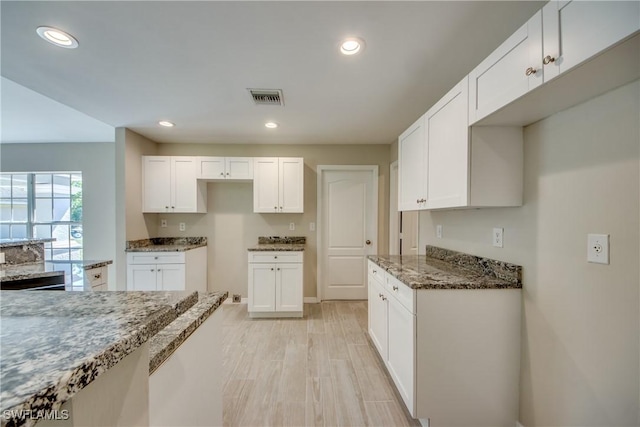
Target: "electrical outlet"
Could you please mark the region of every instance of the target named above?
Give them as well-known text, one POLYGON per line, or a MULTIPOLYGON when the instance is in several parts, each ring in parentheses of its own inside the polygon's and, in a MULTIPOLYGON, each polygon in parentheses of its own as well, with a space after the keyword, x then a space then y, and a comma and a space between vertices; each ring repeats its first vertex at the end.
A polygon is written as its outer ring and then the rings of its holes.
POLYGON ((180 222, 179 225, 179 230, 181 231, 185 231, 186 229, 186 223, 182 222, 180 222))
POLYGON ((309 225, 309 230, 311 231, 315 231, 316 227, 316 224, 314 222, 310 222, 309 225))
POLYGON ((4 264, 6 262, 5 259, 5 254, 4 252, 0 252, 0 264, 4 264))
POLYGON ((296 223, 293 222, 289 223, 289 229, 290 231, 294 231, 295 229, 295 224, 296 223))
POLYGON ((588 247, 587 258, 588 262, 592 263, 609 264, 609 235, 605 234, 588 234, 588 247))
POLYGON ((166 228, 167 226, 167 220, 165 219, 161 219, 160 223, 160 227, 166 228))
POLYGON ((442 238, 443 233, 443 229, 442 225, 437 225, 436 228, 436 234, 437 238, 442 238))
POLYGON ((498 247, 502 248, 503 246, 503 235, 504 231, 503 228, 494 228, 493 230, 492 239, 492 243, 494 247, 498 247))

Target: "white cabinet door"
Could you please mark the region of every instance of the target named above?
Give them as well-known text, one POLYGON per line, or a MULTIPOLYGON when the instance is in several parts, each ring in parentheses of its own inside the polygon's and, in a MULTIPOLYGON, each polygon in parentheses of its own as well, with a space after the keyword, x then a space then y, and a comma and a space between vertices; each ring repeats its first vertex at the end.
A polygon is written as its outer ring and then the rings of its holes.
POLYGON ((428 148, 427 185, 428 191, 427 208, 436 208, 466 206, 468 202, 469 186, 469 135, 467 110, 468 106, 468 76, 460 82, 426 113, 425 124, 428 148))
POLYGON ((399 137, 398 150, 398 210, 403 211, 418 210, 424 208, 427 197, 426 184, 426 175, 425 171, 427 163, 427 158, 428 152, 425 131, 424 115, 413 124, 399 137))
POLYGON ((249 264, 248 303, 248 311, 265 312, 270 312, 275 311, 276 279, 275 268, 275 264, 249 264))
POLYGON ((185 264, 159 264, 156 266, 157 270, 157 290, 170 291, 181 290, 185 290, 185 264))
POLYGON ((535 15, 474 69, 469 75, 469 120, 472 124, 523 95, 543 83, 542 56, 542 12, 538 11, 535 15))
POLYGON ((416 417, 415 408, 415 358, 416 320, 415 316, 399 303, 394 297, 388 298, 388 355, 387 364, 390 373, 409 411, 414 418, 416 417))
POLYGON ((293 264, 279 263, 275 265, 276 269, 276 278, 275 311, 292 311, 296 312, 303 311, 303 271, 302 264, 293 264))
POLYGON ((223 157, 198 157, 196 161, 197 163, 197 179, 225 179, 225 163, 226 159, 223 157))
POLYGON ((249 157, 227 157, 225 160, 225 175, 227 179, 253 179, 253 158, 249 157))
POLYGON ((568 70, 627 37, 640 29, 640 2, 636 1, 551 1, 544 6, 542 10, 544 27, 544 49, 543 56, 548 58, 544 67, 544 78, 546 82, 563 72, 568 70))
POLYGON ((304 210, 304 163, 302 158, 279 158, 279 183, 278 187, 279 195, 279 212, 284 213, 302 213, 304 210))
POLYGON ((142 160, 143 162, 143 212, 166 212, 170 211, 171 201, 171 195, 170 191, 171 185, 171 166, 170 157, 162 156, 144 156, 142 160))
POLYGON ((375 279, 369 278, 368 282, 369 292, 368 304, 369 312, 369 334, 382 359, 386 364, 388 357, 388 324, 388 304, 384 291, 375 279))
POLYGON ((129 264, 127 274, 127 290, 136 291, 153 291, 157 290, 156 281, 156 264, 129 264))
POLYGON ((171 172, 173 184, 172 189, 172 205, 171 203, 172 212, 198 212, 198 203, 197 172, 196 159, 193 157, 171 157, 171 172))
POLYGON ((279 158, 254 158, 254 182, 253 186, 254 208, 254 213, 273 213, 278 212, 279 202, 278 196, 279 176, 278 177, 279 162, 279 158))

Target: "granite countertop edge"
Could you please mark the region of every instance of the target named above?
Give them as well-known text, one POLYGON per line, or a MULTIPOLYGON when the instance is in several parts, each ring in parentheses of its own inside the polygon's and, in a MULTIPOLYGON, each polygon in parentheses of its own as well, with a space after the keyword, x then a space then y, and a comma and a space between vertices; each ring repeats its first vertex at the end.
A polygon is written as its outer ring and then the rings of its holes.
MULTIPOLYGON (((106 372, 127 356, 132 353, 195 304, 199 298, 197 292, 193 292, 174 305, 161 308, 147 317, 144 322, 136 329, 96 354, 87 356, 81 364, 69 370, 61 372, 61 378, 58 382, 38 391, 22 402, 5 410, 16 412, 29 411, 33 412, 58 410, 65 402, 94 381, 102 374, 106 372)), ((8 418, 2 417, 2 425, 33 426, 39 420, 30 418, 8 418)))
POLYGON ((149 358, 149 375, 156 371, 195 330, 217 310, 228 297, 228 292, 215 292, 211 293, 198 293, 198 302, 187 311, 172 322, 157 334, 150 339, 149 358))
POLYGON ((305 249, 304 244, 279 243, 278 243, 272 244, 258 244, 254 246, 247 249, 249 252, 272 251, 304 251, 305 249))
POLYGON ((0 248, 20 246, 52 242, 57 240, 54 238, 34 238, 30 239, 23 239, 11 241, 9 240, 0 240, 0 248))
POLYGON ((390 260, 388 256, 378 255, 371 255, 367 258, 373 262, 388 273, 410 288, 416 290, 475 290, 498 289, 522 289, 522 283, 518 281, 517 283, 512 282, 488 275, 482 276, 477 273, 451 263, 434 258, 430 258, 423 255, 403 256, 403 258, 407 258, 412 257, 424 259, 423 265, 435 266, 435 268, 442 267, 446 267, 441 272, 452 276, 456 276, 455 280, 437 279, 418 280, 414 277, 415 273, 406 274, 402 272, 403 268, 402 264, 390 260), (460 277, 468 277, 468 279, 461 282, 460 277))
POLYGON ((84 270, 88 270, 102 267, 113 264, 113 260, 89 260, 83 262, 83 268, 84 270))
POLYGON ((142 247, 129 248, 125 249, 125 252, 182 252, 194 249, 201 247, 206 247, 208 243, 204 243, 192 244, 187 244, 153 245, 142 247))

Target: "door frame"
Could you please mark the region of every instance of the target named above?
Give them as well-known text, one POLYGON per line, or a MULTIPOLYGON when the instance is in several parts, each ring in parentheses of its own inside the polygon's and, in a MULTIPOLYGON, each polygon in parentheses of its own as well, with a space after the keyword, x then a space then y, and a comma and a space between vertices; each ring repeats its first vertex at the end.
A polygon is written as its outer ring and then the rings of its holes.
POLYGON ((389 246, 388 250, 390 255, 397 255, 401 254, 400 229, 400 225, 401 213, 398 209, 398 161, 396 160, 390 164, 389 172, 390 171, 389 177, 390 181, 389 202, 389 246))
POLYGON ((374 244, 373 248, 377 251, 378 243, 378 230, 379 226, 378 219, 378 212, 379 208, 378 204, 379 196, 378 191, 379 169, 379 165, 317 165, 317 205, 316 210, 317 214, 316 223, 317 243, 317 287, 316 296, 317 302, 323 301, 323 283, 325 266, 323 256, 325 248, 324 246, 322 224, 323 226, 323 207, 324 207, 322 195, 324 173, 328 171, 368 171, 372 173, 373 191, 373 206, 374 204, 373 220, 375 228, 373 239, 374 244))

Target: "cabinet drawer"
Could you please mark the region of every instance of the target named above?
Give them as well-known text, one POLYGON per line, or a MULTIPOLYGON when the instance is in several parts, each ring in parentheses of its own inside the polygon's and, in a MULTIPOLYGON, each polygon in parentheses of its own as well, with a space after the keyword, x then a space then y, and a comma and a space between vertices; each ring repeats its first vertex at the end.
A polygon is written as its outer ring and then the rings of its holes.
POLYGON ((385 278, 386 280, 386 286, 388 293, 394 297, 408 310, 413 314, 417 313, 416 312, 415 305, 415 291, 391 275, 387 274, 385 278))
POLYGON ((129 252, 127 260, 129 264, 180 264, 185 263, 185 256, 184 252, 147 252, 133 253, 129 252))
POLYGON ((249 263, 303 263, 303 253, 298 251, 265 252, 257 251, 249 252, 248 259, 249 263))
POLYGON ((369 277, 374 279, 379 283, 384 286, 384 277, 386 274, 383 269, 373 262, 369 260, 368 263, 368 273, 369 277))
POLYGON ((90 284, 93 287, 95 287, 106 283, 106 267, 100 267, 84 271, 85 282, 90 284))

